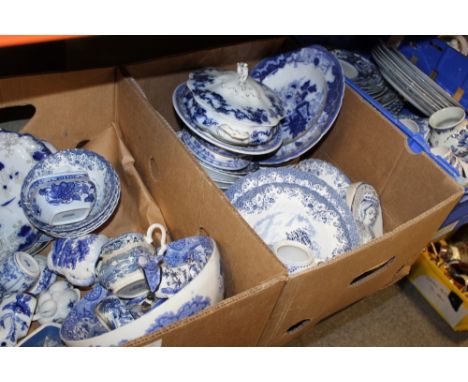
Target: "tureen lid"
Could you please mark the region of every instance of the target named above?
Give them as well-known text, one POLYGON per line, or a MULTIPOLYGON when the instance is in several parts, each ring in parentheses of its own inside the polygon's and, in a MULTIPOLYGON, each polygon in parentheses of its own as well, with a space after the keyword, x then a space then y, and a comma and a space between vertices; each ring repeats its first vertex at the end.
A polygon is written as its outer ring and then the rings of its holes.
POLYGON ((276 126, 285 114, 282 101, 270 88, 258 82, 248 75, 248 65, 244 63, 237 63, 237 72, 213 68, 205 68, 190 73, 187 85, 192 92, 195 99, 201 106, 214 113, 224 120, 229 119, 235 124, 270 126, 276 126))

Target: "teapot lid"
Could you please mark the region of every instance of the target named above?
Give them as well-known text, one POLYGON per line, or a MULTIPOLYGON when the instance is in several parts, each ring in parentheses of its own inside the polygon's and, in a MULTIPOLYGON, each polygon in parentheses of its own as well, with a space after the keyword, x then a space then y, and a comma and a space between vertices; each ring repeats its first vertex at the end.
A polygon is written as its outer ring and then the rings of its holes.
POLYGON ((248 65, 244 63, 237 63, 237 72, 213 68, 205 68, 190 73, 187 86, 192 92, 195 99, 199 104, 224 120, 228 119, 235 124, 267 126, 275 127, 284 116, 284 107, 280 98, 268 87, 258 82, 248 75, 248 65))

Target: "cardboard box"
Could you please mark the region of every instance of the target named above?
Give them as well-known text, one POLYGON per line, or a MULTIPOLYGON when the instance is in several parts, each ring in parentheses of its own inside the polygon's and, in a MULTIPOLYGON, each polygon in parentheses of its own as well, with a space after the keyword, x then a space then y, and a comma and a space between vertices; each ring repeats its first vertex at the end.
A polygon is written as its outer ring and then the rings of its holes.
POLYGON ((183 346, 256 345, 265 327, 286 280, 286 272, 278 261, 274 261, 264 245, 243 222, 188 153, 167 123, 147 102, 131 80, 123 78, 117 69, 100 69, 86 71, 0 79, 0 108, 22 105, 34 105, 35 113, 23 130, 48 141, 60 149, 86 145, 102 154, 115 165, 122 182, 122 197, 117 212, 101 231, 111 237, 127 231, 141 231, 155 220, 166 224, 173 239, 196 235, 201 231, 215 239, 220 249, 227 297, 219 304, 143 338, 136 340, 133 344, 150 344, 155 342, 164 346, 183 346))
MULTIPOLYGON (((342 109, 334 126, 318 147, 305 155, 326 160, 341 168, 353 181, 363 181, 372 184, 379 193, 383 209, 385 236, 316 268, 288 277, 288 281, 268 323, 259 344, 264 345, 281 345, 313 327, 320 320, 366 296, 390 285, 407 275, 421 250, 431 238, 463 193, 463 189, 439 168, 425 155, 415 155, 406 147, 406 137, 351 89, 347 87, 342 109)), ((212 66, 233 68, 236 62, 243 61, 253 65, 262 58, 291 48, 290 41, 280 38, 253 42, 173 56, 130 66, 126 69, 135 79, 150 103, 166 118, 175 131, 182 127, 173 109, 171 101, 172 93, 176 86, 187 79, 189 71, 199 67, 212 66)), ((250 256, 255 257, 263 255, 251 249, 250 256)), ((225 197, 223 203, 230 204, 225 197)))
POLYGON ((463 293, 452 281, 444 270, 439 267, 434 260, 435 255, 431 255, 431 245, 423 251, 412 268, 408 279, 416 288, 419 292, 447 323, 454 331, 468 331, 468 293, 463 293))

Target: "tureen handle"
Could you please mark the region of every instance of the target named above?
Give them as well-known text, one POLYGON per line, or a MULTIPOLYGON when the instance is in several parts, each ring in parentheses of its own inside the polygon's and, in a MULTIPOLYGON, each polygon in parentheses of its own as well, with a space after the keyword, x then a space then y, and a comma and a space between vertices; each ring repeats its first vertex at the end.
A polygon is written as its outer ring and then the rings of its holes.
POLYGON ((160 249, 158 253, 158 255, 159 255, 163 254, 166 250, 167 247, 166 242, 166 230, 164 226, 156 223, 157 224, 153 224, 148 228, 145 240, 148 244, 152 244, 153 243, 153 239, 152 237, 155 231, 158 229, 161 231, 160 249))
POLYGON ((237 72, 239 76, 241 84, 242 83, 243 83, 247 80, 248 76, 248 64, 243 62, 239 62, 238 64, 237 62, 237 72))

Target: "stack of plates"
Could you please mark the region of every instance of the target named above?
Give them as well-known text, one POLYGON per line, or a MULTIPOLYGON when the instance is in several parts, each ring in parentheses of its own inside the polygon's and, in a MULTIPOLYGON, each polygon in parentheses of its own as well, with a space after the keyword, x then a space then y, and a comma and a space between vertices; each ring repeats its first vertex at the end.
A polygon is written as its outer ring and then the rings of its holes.
POLYGON ((420 70, 414 65, 396 49, 387 47, 381 42, 372 52, 372 56, 378 65, 383 76, 394 88, 404 98, 426 116, 429 116, 435 112, 443 108, 453 106, 462 107, 452 97, 429 77, 420 70))
POLYGON ((284 116, 284 108, 281 99, 270 89, 248 76, 246 64, 238 63, 238 73, 210 68, 203 69, 190 73, 188 81, 178 86, 173 93, 173 104, 177 113, 188 129, 181 132, 178 136, 221 188, 226 189, 230 184, 256 167, 251 160, 252 156, 266 155, 277 150, 283 142, 278 124, 284 116))
POLYGON ((351 80, 393 114, 398 114, 403 106, 403 102, 399 96, 387 85, 378 68, 373 63, 363 56, 355 52, 339 49, 332 51, 339 61, 347 78, 351 80))
POLYGON ((317 259, 325 261, 351 250, 360 244, 360 239, 357 227, 351 212, 343 198, 331 187, 324 181, 310 173, 293 168, 281 168, 279 169, 263 169, 249 175, 238 181, 227 191, 226 195, 234 206, 249 224, 265 242, 269 247, 274 248, 275 244, 284 240, 297 242, 309 248, 317 259))

